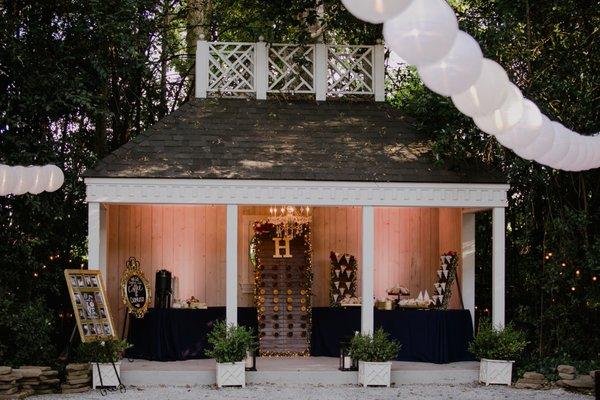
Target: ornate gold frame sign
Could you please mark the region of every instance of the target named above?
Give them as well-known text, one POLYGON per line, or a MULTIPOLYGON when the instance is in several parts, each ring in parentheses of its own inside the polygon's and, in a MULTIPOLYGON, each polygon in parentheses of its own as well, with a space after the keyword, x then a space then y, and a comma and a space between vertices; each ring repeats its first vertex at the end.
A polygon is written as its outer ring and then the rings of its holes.
POLYGON ((138 318, 142 318, 148 310, 149 306, 151 303, 151 291, 149 283, 140 267, 139 261, 134 257, 130 257, 126 263, 126 268, 121 278, 121 291, 123 302, 126 306, 131 314, 133 314, 138 318))
POLYGON ((117 338, 114 328, 113 320, 112 319, 101 274, 99 270, 82 270, 66 269, 64 273, 75 316, 76 321, 82 342, 86 342, 113 339, 117 338))

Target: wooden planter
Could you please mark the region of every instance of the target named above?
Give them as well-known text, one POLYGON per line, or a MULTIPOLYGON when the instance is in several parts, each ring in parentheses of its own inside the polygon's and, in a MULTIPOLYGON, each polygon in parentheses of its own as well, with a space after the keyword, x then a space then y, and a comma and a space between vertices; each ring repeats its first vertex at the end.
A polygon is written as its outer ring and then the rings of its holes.
POLYGON ((118 387, 120 384, 119 377, 120 379, 120 370, 121 362, 114 362, 114 368, 112 363, 92 363, 93 388, 95 389, 98 387, 118 387), (101 373, 102 380, 99 378, 101 373))
POLYGON ((359 361, 358 381, 359 385, 363 385, 364 387, 371 386, 384 386, 389 387, 391 380, 391 362, 369 362, 359 361))
POLYGON ((494 360, 486 359, 482 358, 480 362, 480 367, 479 382, 484 383, 487 385, 494 384, 501 384, 510 386, 512 378, 512 368, 514 361, 494 360))
POLYGON ((245 361, 229 363, 216 363, 216 375, 217 385, 219 388, 225 386, 238 386, 245 387, 245 361))

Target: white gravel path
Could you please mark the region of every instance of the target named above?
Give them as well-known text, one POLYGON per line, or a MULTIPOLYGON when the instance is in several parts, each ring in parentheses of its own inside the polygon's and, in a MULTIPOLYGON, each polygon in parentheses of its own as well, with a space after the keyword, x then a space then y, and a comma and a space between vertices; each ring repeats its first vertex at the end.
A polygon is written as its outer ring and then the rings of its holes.
POLYGON ((549 400, 557 399, 564 400, 590 400, 594 397, 567 392, 561 389, 543 390, 522 390, 500 386, 492 386, 486 387, 475 384, 465 385, 405 385, 395 388, 364 388, 356 386, 267 385, 248 385, 245 389, 235 388, 218 389, 209 386, 181 387, 128 387, 125 395, 118 392, 109 392, 106 397, 101 396, 100 391, 92 391, 84 394, 35 396, 34 400, 53 400, 62 399, 101 400, 117 399, 124 400, 196 400, 200 399, 207 400, 235 399, 244 400, 350 400, 375 399, 379 400, 392 399, 427 400, 431 399, 448 400, 502 400, 506 399, 549 400))

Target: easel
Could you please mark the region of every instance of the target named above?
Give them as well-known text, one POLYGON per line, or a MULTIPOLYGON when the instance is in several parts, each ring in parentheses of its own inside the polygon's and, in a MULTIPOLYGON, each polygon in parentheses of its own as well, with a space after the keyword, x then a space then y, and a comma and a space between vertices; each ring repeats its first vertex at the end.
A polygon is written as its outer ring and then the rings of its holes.
MULTIPOLYGON (((128 339, 127 338, 126 333, 126 329, 128 321, 130 320, 128 308, 126 308, 125 311, 125 315, 123 325, 122 333, 121 338, 124 340, 128 339)), ((134 361, 134 359, 129 357, 127 357, 128 362, 133 363, 134 361)))
MULTIPOLYGON (((102 396, 106 396, 108 393, 108 391, 116 391, 118 390, 122 393, 126 393, 126 388, 123 384, 114 362, 111 362, 115 375, 119 383, 118 386, 105 387, 103 383, 103 379, 102 374, 99 363, 91 363, 92 365, 95 364, 100 381, 100 392, 102 396)), ((70 336, 69 341, 58 359, 65 362, 69 359, 71 348, 72 348, 76 333, 78 332, 77 323, 75 325, 70 336)))

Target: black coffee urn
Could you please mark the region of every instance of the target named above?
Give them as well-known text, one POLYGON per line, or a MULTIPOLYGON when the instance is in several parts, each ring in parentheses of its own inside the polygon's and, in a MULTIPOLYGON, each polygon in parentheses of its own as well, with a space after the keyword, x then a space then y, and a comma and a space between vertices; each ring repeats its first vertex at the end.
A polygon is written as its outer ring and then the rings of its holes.
POLYGON ((155 308, 170 308, 172 291, 171 290, 172 280, 172 276, 171 272, 163 269, 156 272, 155 283, 155 308))

